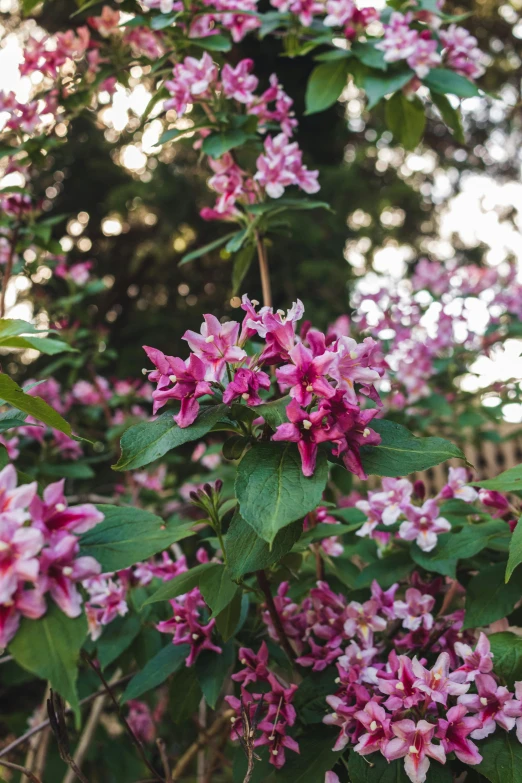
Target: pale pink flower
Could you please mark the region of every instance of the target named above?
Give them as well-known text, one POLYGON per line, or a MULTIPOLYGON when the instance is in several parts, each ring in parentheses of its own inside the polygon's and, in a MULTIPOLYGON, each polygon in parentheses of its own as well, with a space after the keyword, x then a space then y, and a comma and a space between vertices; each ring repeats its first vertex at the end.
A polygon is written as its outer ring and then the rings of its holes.
POLYGON ((430 764, 430 757, 443 764, 447 761, 443 745, 436 745, 433 741, 436 726, 420 719, 416 725, 410 718, 394 722, 391 727, 395 737, 386 744, 383 749, 383 754, 389 761, 405 757, 404 768, 412 783, 424 783, 430 764))

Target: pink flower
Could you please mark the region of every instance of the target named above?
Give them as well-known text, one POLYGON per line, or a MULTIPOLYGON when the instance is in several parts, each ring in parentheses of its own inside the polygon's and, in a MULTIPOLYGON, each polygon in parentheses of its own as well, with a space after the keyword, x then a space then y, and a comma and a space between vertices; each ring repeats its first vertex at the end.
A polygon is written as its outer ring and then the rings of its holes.
POLYGON ((29 510, 34 524, 47 538, 56 531, 64 530, 80 534, 86 532, 94 527, 104 519, 104 515, 92 503, 69 507, 64 494, 65 478, 47 486, 43 493, 43 500, 36 496, 32 500, 29 510))
POLYGON ((312 671, 316 672, 325 670, 330 665, 341 656, 342 652, 340 645, 342 641, 340 637, 333 639, 331 644, 321 645, 317 644, 311 636, 308 640, 310 650, 305 654, 296 659, 296 662, 303 667, 312 667, 312 671))
POLYGON ((374 701, 370 701, 363 710, 356 712, 354 716, 363 726, 366 732, 361 735, 357 744, 354 748, 354 751, 362 755, 367 755, 381 750, 384 743, 391 739, 392 733, 390 726, 391 720, 384 708, 374 701))
POLYGON ((124 616, 128 611, 128 606, 126 600, 127 587, 123 581, 111 578, 106 575, 87 579, 83 585, 89 594, 89 599, 85 606, 90 635, 93 640, 98 639, 102 632, 102 628, 110 623, 118 616, 124 616))
POLYGON ((431 68, 435 68, 441 64, 441 57, 437 50, 437 41, 429 37, 424 37, 424 33, 431 35, 429 31, 424 31, 419 37, 415 45, 415 49, 407 58, 407 62, 420 80, 427 76, 431 68))
MULTIPOLYGON (((337 440, 337 449, 333 452, 337 456, 342 456, 345 468, 363 480, 368 479, 362 464, 360 453, 361 446, 378 445, 381 441, 381 436, 367 425, 378 413, 377 409, 360 410, 359 408, 351 407, 345 405, 345 414, 342 413, 338 427, 343 430, 342 437, 337 440), (343 417, 346 417, 343 424, 343 417)), ((338 418, 339 413, 343 407, 337 396, 324 403, 324 408, 329 410, 334 423, 338 418)))
POLYGON ((101 565, 91 556, 77 557, 79 550, 79 543, 76 537, 65 532, 55 533, 49 546, 43 549, 40 558, 40 567, 42 583, 63 612, 69 617, 76 617, 80 615, 82 601, 81 596, 76 586, 77 583, 97 575, 101 572, 101 565))
POLYGON ((352 20, 356 9, 355 3, 351 0, 327 0, 326 5, 326 9, 327 15, 323 21, 323 25, 330 27, 342 27, 352 20))
POLYGON ((480 718, 467 715, 467 709, 463 704, 459 704, 449 709, 445 718, 439 718, 436 736, 441 739, 442 746, 447 754, 454 752, 457 758, 465 764, 472 765, 480 763, 482 759, 475 744, 468 739, 469 735, 480 727, 481 723, 480 718))
POLYGON ((424 783, 430 764, 429 757, 443 764, 447 761, 443 745, 436 745, 432 742, 436 727, 424 720, 420 720, 416 725, 413 720, 405 719, 393 723, 391 727, 393 732, 396 736, 384 746, 383 753, 388 761, 405 757, 405 770, 412 783, 424 783))
POLYGON ((89 17, 87 21, 94 28, 99 32, 102 37, 108 37, 119 31, 120 18, 120 14, 119 10, 114 10, 109 6, 103 6, 101 15, 97 17, 89 17))
POLYGON ((397 656, 394 651, 390 655, 389 661, 392 665, 392 671, 388 672, 379 672, 377 684, 377 689, 388 696, 383 705, 388 709, 394 712, 405 709, 410 709, 424 699, 421 694, 414 684, 417 678, 413 670, 411 659, 405 655, 397 656))
POLYGON ((245 351, 238 346, 239 325, 236 321, 231 321, 221 324, 217 318, 210 314, 206 314, 199 334, 190 330, 186 331, 182 339, 186 340, 192 350, 207 366, 206 380, 220 381, 224 374, 227 363, 235 364, 247 357, 245 351))
POLYGON ((448 482, 439 493, 438 497, 446 499, 455 497, 465 502, 470 503, 477 499, 478 493, 474 488, 468 485, 469 478, 467 468, 459 467, 455 468, 451 467, 449 469, 448 482))
POLYGON ((173 72, 174 79, 165 82, 165 87, 172 94, 172 99, 166 102, 165 108, 174 108, 180 116, 186 111, 188 103, 195 99, 203 99, 211 97, 211 89, 216 86, 218 71, 207 51, 199 61, 193 57, 186 57, 183 62, 175 65, 173 72))
POLYGON ((432 669, 428 670, 420 663, 416 657, 412 660, 412 669, 418 679, 414 683, 414 687, 426 694, 435 702, 446 705, 448 695, 459 696, 467 692, 469 685, 456 683, 449 678, 449 674, 450 660, 447 652, 442 652, 438 657, 432 669))
POLYGON ((353 637, 357 633, 362 641, 366 645, 370 645, 373 637, 373 631, 381 631, 385 630, 387 624, 386 620, 377 614, 378 608, 377 602, 373 600, 369 600, 362 604, 352 600, 348 605, 346 611, 346 620, 344 626, 344 631, 349 638, 353 637))
POLYGON ((435 598, 428 594, 422 594, 417 588, 408 588, 405 595, 406 601, 395 601, 394 606, 395 617, 403 620, 403 627, 413 631, 422 628, 429 631, 433 626, 434 621, 431 612, 435 604, 435 598))
POLYGON ((384 51, 384 58, 386 62, 394 62, 406 59, 414 54, 418 43, 419 35, 417 31, 409 27, 411 15, 404 15, 398 12, 392 12, 389 24, 384 26, 384 37, 382 41, 376 44, 376 48, 384 51))
POLYGON ((440 30, 440 38, 442 43, 445 48, 444 57, 448 67, 463 75, 473 79, 479 78, 484 72, 484 55, 478 47, 478 42, 476 38, 468 32, 465 28, 459 27, 455 24, 451 24, 446 30, 440 30))
POLYGON ((253 94, 258 85, 258 79, 251 73, 254 63, 252 59, 242 59, 235 68, 226 63, 221 70, 221 78, 223 90, 226 97, 234 99, 241 103, 248 104, 255 98, 253 94))
POLYGON ((175 385, 168 388, 157 388, 153 393, 154 407, 153 405, 154 414, 159 409, 170 399, 176 399, 181 401, 180 412, 173 417, 179 427, 184 428, 193 423, 197 417, 199 410, 198 398, 208 394, 212 396, 213 392, 208 382, 204 380, 208 370, 206 363, 192 353, 185 362, 175 357, 170 357, 172 373, 169 377, 169 381, 175 385))
POLYGON ((243 336, 252 336, 256 333, 267 342, 258 361, 271 364, 285 360, 289 360, 289 353, 295 344, 295 332, 296 322, 302 318, 304 311, 304 307, 301 301, 297 300, 287 312, 286 317, 284 311, 280 310, 274 313, 271 308, 264 307, 257 314, 251 302, 245 300, 243 306, 247 313, 242 326, 243 336))
POLYGON ((437 546, 437 534, 447 532, 451 529, 451 525, 445 518, 438 516, 439 512, 438 506, 436 500, 431 499, 426 501, 421 507, 410 505, 406 506, 404 513, 408 520, 402 523, 399 530, 399 536, 404 539, 410 541, 415 540, 420 549, 426 552, 432 551, 437 546))
POLYGON ((268 745, 270 762, 276 769, 280 769, 285 763, 285 748, 299 754, 299 744, 287 734, 287 728, 294 725, 296 718, 296 711, 291 703, 298 686, 294 684, 286 688, 280 684, 274 675, 270 674, 267 678, 272 690, 265 695, 265 702, 268 706, 267 714, 263 720, 259 722, 258 727, 262 732, 262 736, 254 742, 256 746, 268 745))
POLYGON ((483 739, 495 731, 497 724, 509 732, 515 725, 516 719, 522 717, 522 702, 516 700, 506 687, 498 685, 490 674, 478 674, 475 679, 478 694, 465 694, 459 697, 458 702, 474 713, 478 714, 481 726, 471 733, 472 739, 483 739))
POLYGON ((290 422, 278 426, 271 440, 284 441, 296 442, 301 456, 303 475, 312 476, 315 469, 318 447, 320 443, 340 437, 342 433, 334 428, 326 427, 324 421, 325 417, 324 412, 321 408, 317 411, 308 413, 301 408, 297 400, 293 399, 285 409, 290 422))
POLYGON ((270 378, 264 371, 241 368, 235 371, 234 379, 228 385, 223 396, 223 403, 229 404, 240 396, 248 405, 253 406, 260 405, 263 401, 259 396, 258 392, 260 388, 267 390, 270 389, 270 378))
POLYGON ((206 625, 201 624, 200 610, 206 606, 197 587, 176 600, 170 600, 174 615, 170 620, 160 622, 156 627, 160 632, 173 634, 173 644, 177 645, 186 644, 190 645, 190 652, 186 659, 186 667, 192 667, 201 652, 206 649, 221 654, 223 650, 211 641, 212 632, 215 626, 215 619, 210 620, 206 625))
POLYGON ((492 514, 493 518, 502 517, 510 508, 508 500, 503 495, 497 491, 492 490, 480 489, 478 493, 480 502, 487 507, 495 510, 492 514))
POLYGON ((27 508, 36 494, 37 486, 35 482, 17 487, 17 475, 13 464, 9 464, 0 471, 0 524, 7 514, 7 520, 21 524, 28 518, 27 508))
POLYGON ((329 398, 335 394, 335 390, 325 378, 336 358, 334 353, 328 351, 319 356, 314 357, 311 350, 305 347, 302 343, 298 343, 288 353, 293 364, 284 365, 276 369, 276 375, 281 391, 290 390, 290 396, 296 399, 299 404, 304 407, 311 403, 314 395, 329 398))
POLYGON ((262 642, 257 655, 251 649, 242 647, 239 650, 239 661, 245 668, 231 676, 234 681, 242 683, 242 687, 246 687, 249 683, 254 682, 267 680, 269 672, 267 665, 269 655, 268 648, 265 642, 262 642))
POLYGON ((0 602, 0 651, 4 650, 7 645, 14 637, 18 629, 21 616, 33 619, 37 619, 44 615, 47 607, 43 596, 43 592, 39 589, 24 590, 20 588, 12 595, 10 599, 4 602, 0 602))
POLYGON ((43 536, 39 530, 29 527, 20 527, 16 521, 9 521, 3 514, 3 518, 0 522, 0 604, 10 602, 17 589, 26 581, 36 582, 39 572, 39 562, 36 556, 40 551, 43 545, 43 536))
POLYGON ((286 187, 296 185, 309 194, 317 192, 320 188, 317 181, 318 171, 309 171, 302 163, 302 153, 296 142, 290 142, 288 137, 284 132, 274 137, 267 137, 264 144, 264 153, 259 156, 256 163, 257 167, 257 172, 254 177, 266 191, 271 198, 278 198, 282 196, 286 187))
POLYGON ((133 700, 129 700, 127 704, 129 708, 129 713, 127 717, 128 722, 133 732, 141 742, 150 743, 154 741, 156 734, 156 729, 154 720, 150 709, 147 704, 141 701, 133 700))
POLYGON ((380 379, 381 372, 371 366, 378 344, 370 337, 365 338, 363 342, 359 344, 351 337, 340 337, 337 343, 337 358, 331 370, 332 377, 338 381, 338 387, 344 391, 346 400, 353 405, 357 404, 357 398, 354 387, 355 383, 361 383, 363 393, 367 394, 374 399, 379 400, 378 396, 373 388, 373 384, 380 379))
POLYGON ((454 649, 456 654, 465 662, 449 676, 456 682, 473 682, 478 674, 489 674, 493 668, 493 663, 491 650, 489 640, 485 634, 481 632, 474 651, 472 650, 470 646, 461 642, 455 642, 454 649))

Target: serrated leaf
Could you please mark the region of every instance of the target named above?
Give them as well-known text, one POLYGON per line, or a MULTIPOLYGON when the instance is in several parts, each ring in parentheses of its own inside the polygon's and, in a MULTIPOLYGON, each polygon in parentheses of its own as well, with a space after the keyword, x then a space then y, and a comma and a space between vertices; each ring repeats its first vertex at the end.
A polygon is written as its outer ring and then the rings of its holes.
POLYGON ((105 516, 104 520, 81 536, 80 541, 81 554, 91 556, 101 563, 103 572, 117 571, 128 567, 166 549, 174 543, 194 534, 193 521, 184 522, 177 519, 165 520, 141 508, 106 505, 96 506, 105 516))
POLYGON ((511 492, 522 491, 522 463, 501 473, 494 478, 478 482, 471 482, 473 486, 488 489, 495 490, 501 492, 511 492))
POLYGON ((180 428, 174 421, 171 413, 164 413, 152 422, 142 422, 126 430, 121 439, 121 455, 117 464, 113 466, 115 470, 129 470, 144 466, 159 458, 171 450, 188 442, 201 438, 206 435, 226 412, 226 405, 218 405, 202 408, 195 422, 187 428, 180 428))
POLYGON ((423 471, 446 460, 456 458, 465 460, 464 454, 458 447, 444 439, 436 437, 417 438, 408 429, 394 422, 383 420, 373 420, 370 426, 381 435, 381 444, 374 446, 362 446, 361 451, 361 457, 364 470, 369 474, 394 477, 405 476, 413 472, 423 471))
POLYGON ((322 451, 318 453, 314 476, 306 477, 302 474, 301 459, 295 443, 273 443, 257 442, 243 457, 238 468, 235 487, 242 517, 249 523, 259 536, 272 545, 277 534, 282 528, 316 508, 320 503, 327 479, 327 467, 326 458, 322 451))
POLYGON ((485 626, 510 614, 520 598, 522 590, 522 573, 516 573, 514 579, 507 584, 505 582, 505 563, 498 563, 482 570, 472 578, 467 587, 466 598, 466 611, 463 629, 485 626))

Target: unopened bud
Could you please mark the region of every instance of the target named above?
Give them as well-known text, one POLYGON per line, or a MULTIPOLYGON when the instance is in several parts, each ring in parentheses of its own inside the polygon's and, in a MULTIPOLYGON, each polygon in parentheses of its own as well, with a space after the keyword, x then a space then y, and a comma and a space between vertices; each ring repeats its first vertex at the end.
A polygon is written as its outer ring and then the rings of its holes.
POLYGON ((223 482, 221 479, 217 479, 215 483, 215 490, 217 493, 221 492, 223 486, 223 482))
POLYGON ((426 494, 426 486, 422 480, 416 480, 413 485, 414 493, 418 499, 423 500, 426 494))
POLYGON ((212 488, 210 484, 209 483, 205 483, 203 487, 203 490, 206 495, 210 497, 212 493, 212 488))
POLYGON ((189 494, 190 499, 194 502, 198 502, 199 500, 199 496, 195 491, 191 491, 189 494))

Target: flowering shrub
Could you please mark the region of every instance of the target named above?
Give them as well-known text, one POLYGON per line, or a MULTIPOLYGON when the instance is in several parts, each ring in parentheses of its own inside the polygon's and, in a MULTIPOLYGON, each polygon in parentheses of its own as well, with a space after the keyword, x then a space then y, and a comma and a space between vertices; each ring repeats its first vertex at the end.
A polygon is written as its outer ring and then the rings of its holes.
MULTIPOLYGON (((436 1, 394 2, 378 9, 348 0, 273 0, 264 8, 254 0, 132 2, 116 5, 81 4, 71 17, 71 28, 46 34, 37 25, 40 9, 30 2, 19 71, 28 90, 0 94, 2 137, 0 347, 8 357, 0 375, 0 685, 31 681, 23 700, 35 709, 29 732, 0 744, 0 765, 37 782, 66 763, 66 781, 184 780, 286 783, 367 783, 378 777, 418 783, 456 780, 518 783, 521 777, 522 707, 520 465, 480 482, 453 423, 471 410, 457 379, 518 332, 520 285, 511 262, 493 270, 458 256, 444 264, 421 257, 408 280, 364 280, 351 292, 352 312, 321 328, 304 319, 305 305, 297 298, 288 310, 274 308, 272 293, 273 247, 292 228, 291 213, 331 209, 327 203, 307 198, 321 190, 321 178, 300 144, 302 98, 287 90, 278 68, 259 73, 246 43, 314 61, 306 73, 305 113, 318 115, 357 88, 368 110, 381 112, 397 146, 415 149, 423 136, 427 118, 438 112, 458 145, 464 142, 458 99, 485 95, 476 83, 489 63, 472 34, 436 1), (145 376, 114 377, 110 327, 94 331, 89 320, 116 281, 93 258, 77 257, 53 230, 66 216, 48 215, 56 189, 45 183, 60 147, 90 113, 113 110, 130 73, 150 95, 135 138, 151 120, 161 127, 150 157, 183 149, 204 173, 216 201, 197 205, 203 221, 225 221, 232 230, 184 253, 183 265, 219 249, 233 261, 231 303, 206 309, 200 329, 163 334, 146 346, 134 323, 126 348, 145 376), (27 320, 11 317, 9 296, 25 279, 42 287, 27 320), (41 738, 24 758, 24 742, 44 729, 37 680, 48 682, 47 708, 57 756, 41 738), (450 459, 446 485, 431 494, 419 474, 450 459), (236 296, 257 257, 262 301, 236 296), (139 753, 126 767, 122 739, 114 728, 116 716, 139 753), (479 307, 484 321, 477 327, 468 316, 479 307), (81 708, 93 702, 88 719, 81 708)), ((518 400, 520 387, 513 379, 495 392, 518 400)), ((80 235, 89 216, 80 212, 69 233, 80 235)))

